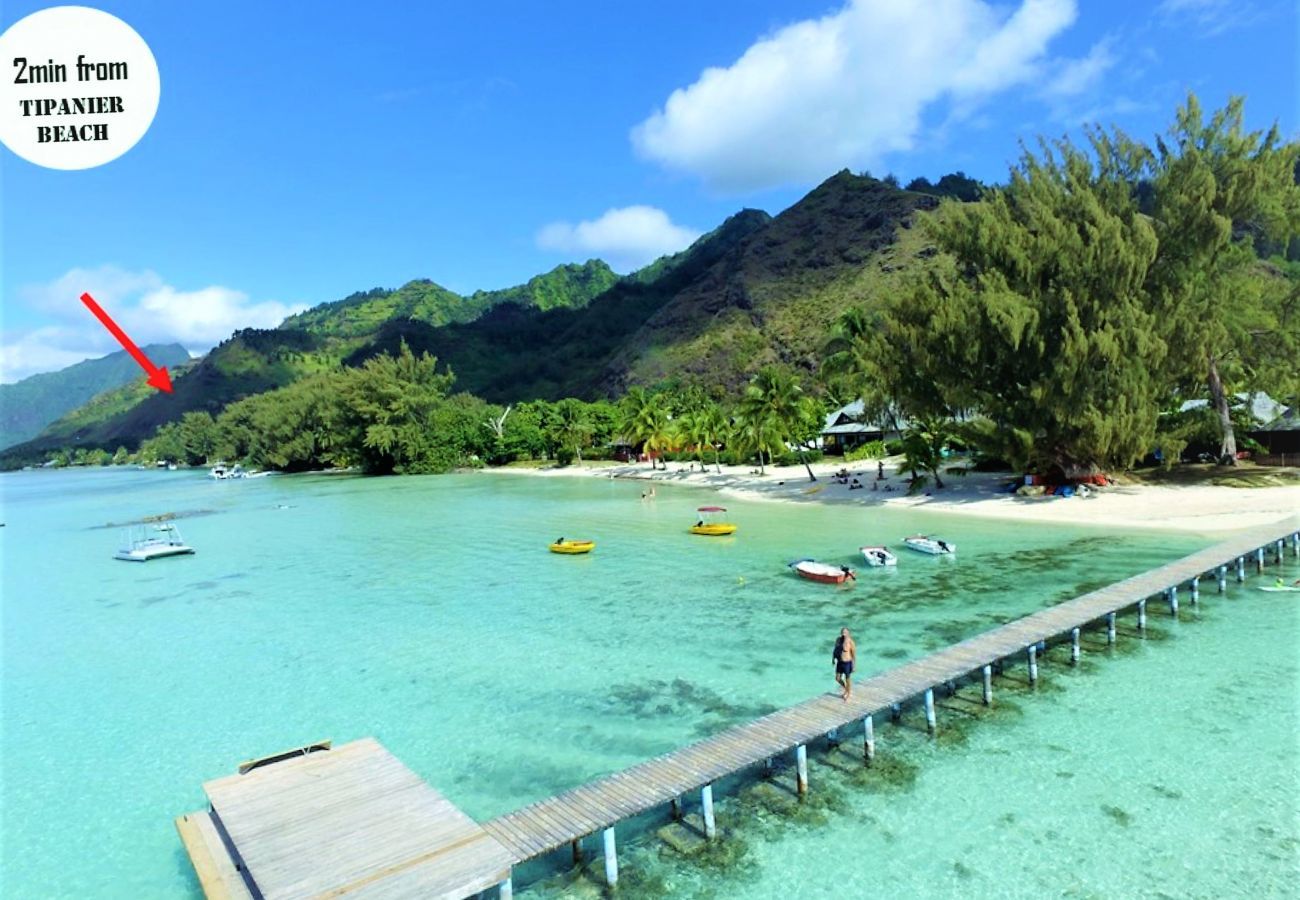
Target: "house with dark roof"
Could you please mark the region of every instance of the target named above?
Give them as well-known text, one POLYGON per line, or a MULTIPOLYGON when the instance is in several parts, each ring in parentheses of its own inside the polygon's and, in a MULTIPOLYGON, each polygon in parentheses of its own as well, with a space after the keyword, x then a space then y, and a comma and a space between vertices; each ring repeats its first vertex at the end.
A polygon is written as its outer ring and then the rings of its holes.
POLYGON ((1297 407, 1292 407, 1285 410, 1268 424, 1248 432, 1249 437, 1259 443, 1270 456, 1293 455, 1297 457, 1296 462, 1300 464, 1300 416, 1297 412, 1297 407))
POLYGON ((841 455, 863 444, 877 440, 891 440, 900 437, 899 432, 883 422, 866 420, 863 400, 857 400, 827 415, 821 434, 823 452, 830 454, 841 455))

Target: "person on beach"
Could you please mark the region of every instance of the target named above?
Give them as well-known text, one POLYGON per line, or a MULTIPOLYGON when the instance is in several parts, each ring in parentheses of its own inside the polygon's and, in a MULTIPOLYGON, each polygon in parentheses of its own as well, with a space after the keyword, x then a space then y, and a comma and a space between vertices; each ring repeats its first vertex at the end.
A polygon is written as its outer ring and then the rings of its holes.
POLYGON ((885 478, 883 467, 883 461, 878 461, 878 469, 877 480, 884 480, 885 478))
POLYGON ((836 682, 842 688, 841 695, 843 700, 848 701, 852 695, 851 679, 856 657, 856 644, 847 628, 842 628, 840 635, 836 642, 833 654, 836 682))

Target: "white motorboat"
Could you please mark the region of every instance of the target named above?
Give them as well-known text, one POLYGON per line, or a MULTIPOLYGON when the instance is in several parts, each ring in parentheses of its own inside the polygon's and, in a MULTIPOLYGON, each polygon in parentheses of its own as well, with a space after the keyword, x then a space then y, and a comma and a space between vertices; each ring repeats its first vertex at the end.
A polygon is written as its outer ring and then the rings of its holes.
POLYGON ((842 584, 849 580, 856 580, 856 574, 850 567, 820 563, 810 559, 804 559, 790 563, 789 567, 795 571, 800 577, 821 583, 836 584, 842 584))
POLYGON ((860 551, 867 564, 874 567, 893 566, 897 565, 897 557, 891 552, 883 546, 861 546, 860 551))
POLYGON ((115 553, 114 558, 121 560, 145 562, 155 559, 174 556, 195 554, 195 550, 185 544, 176 526, 170 522, 149 527, 143 526, 128 530, 125 544, 115 553))
POLYGON ((951 543, 924 535, 916 535, 904 539, 903 543, 908 547, 916 551, 931 555, 946 555, 955 553, 956 547, 951 543))
POLYGON ((228 466, 223 463, 218 463, 212 467, 209 473, 209 477, 218 480, 225 480, 249 477, 239 464, 232 466, 228 466))

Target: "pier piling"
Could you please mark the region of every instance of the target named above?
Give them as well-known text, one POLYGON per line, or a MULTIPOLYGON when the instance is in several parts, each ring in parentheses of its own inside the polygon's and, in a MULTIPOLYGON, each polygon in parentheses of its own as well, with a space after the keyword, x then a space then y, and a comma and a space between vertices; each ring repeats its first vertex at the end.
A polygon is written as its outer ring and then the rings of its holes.
POLYGON ((807 794, 808 786, 807 753, 806 745, 800 744, 796 748, 797 790, 797 794, 801 797, 807 794))
POLYGON ((870 765, 875 756, 875 742, 873 716, 867 715, 864 720, 864 755, 866 764, 870 765))
POLYGON ((674 797, 670 802, 671 818, 675 821, 682 819, 682 801, 680 797, 674 797))
POLYGON ((1071 631, 1071 665, 1077 665, 1080 658, 1080 629, 1077 627, 1071 631))
POLYGON ((1176 586, 1171 586, 1167 591, 1167 597, 1171 615, 1176 618, 1179 610, 1177 588, 1176 586))
POLYGON ((1107 627, 1107 644, 1113 646, 1116 642, 1116 615, 1113 611, 1106 615, 1107 627))
POLYGON ((982 699, 985 706, 991 705, 992 701, 992 665, 986 665, 982 667, 982 674, 983 684, 982 699))
POLYGON ((1282 565, 1284 558, 1284 543, 1283 539, 1278 539, 1276 542, 1276 561, 1278 565, 1282 565))
POLYGON ((513 882, 511 877, 508 877, 499 884, 498 893, 499 900, 513 900, 513 882))
POLYGON ((1236 570, 1236 579, 1238 583, 1244 583, 1245 579, 1245 565, 1243 556, 1239 556, 1237 559, 1236 570))
POLYGON ((925 713, 928 732, 933 736, 937 730, 937 723, 934 702, 934 697, 933 688, 925 690, 924 697, 925 713))
POLYGON ((581 842, 581 838, 576 838, 571 843, 571 856, 574 867, 579 868, 583 865, 584 857, 581 842))
POLYGON ((1222 594, 1226 593, 1227 571, 1227 565, 1220 565, 1217 570, 1217 576, 1218 592, 1222 594))
POLYGON ((1138 625, 1139 631, 1145 633, 1147 621, 1146 616, 1146 600, 1145 598, 1138 601, 1137 605, 1138 619, 1138 625))
POLYGON ((1028 667, 1030 684, 1036 686, 1038 679, 1038 669, 1037 652, 1038 648, 1037 644, 1031 644, 1028 648, 1027 652, 1028 658, 1028 667))
POLYGON ((1261 547, 1256 549, 1256 568, 1257 574, 1262 574, 1265 565, 1264 554, 1264 548, 1261 547))
POLYGON ((712 784, 705 784, 701 790, 703 816, 706 839, 711 840, 716 839, 716 827, 714 813, 712 784))
POLYGON ((1190 586, 1190 598, 1193 605, 1199 605, 1199 576, 1195 576, 1191 579, 1190 586))
POLYGON ((900 704, 894 703, 896 704, 891 704, 890 711, 891 709, 891 721, 895 724, 900 723, 902 718, 902 709, 900 704))
POLYGON ((606 881, 609 887, 616 887, 618 880, 618 866, 616 846, 615 831, 612 826, 603 830, 604 862, 606 881))

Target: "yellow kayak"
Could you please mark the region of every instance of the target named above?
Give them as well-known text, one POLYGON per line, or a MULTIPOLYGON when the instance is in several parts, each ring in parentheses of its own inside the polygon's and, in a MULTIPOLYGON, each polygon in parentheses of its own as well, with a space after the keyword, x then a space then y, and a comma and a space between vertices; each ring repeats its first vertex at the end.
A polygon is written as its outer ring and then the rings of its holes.
POLYGON ((591 552, 595 546, 595 541, 570 540, 562 539, 549 545, 550 552, 564 554, 583 554, 591 552))

